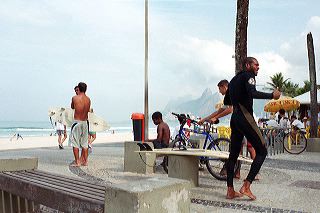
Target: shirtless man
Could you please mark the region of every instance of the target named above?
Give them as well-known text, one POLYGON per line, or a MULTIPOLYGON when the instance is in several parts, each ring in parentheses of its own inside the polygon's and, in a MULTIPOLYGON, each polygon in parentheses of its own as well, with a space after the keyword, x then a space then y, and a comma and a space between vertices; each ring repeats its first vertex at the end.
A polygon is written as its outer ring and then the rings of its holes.
POLYGON ((76 166, 78 167, 82 165, 87 167, 88 161, 88 113, 90 109, 91 102, 89 97, 85 94, 87 87, 86 83, 80 82, 78 85, 79 90, 78 94, 72 97, 71 108, 75 110, 74 115, 74 122, 71 128, 71 133, 69 139, 73 147, 73 151, 75 159, 75 162, 70 166, 76 166), (82 148, 81 157, 80 161, 79 154, 79 148, 82 148))
POLYGON ((170 134, 170 130, 168 124, 163 121, 162 119, 162 115, 161 113, 157 111, 152 114, 152 119, 154 124, 157 125, 157 139, 154 140, 150 140, 153 142, 154 146, 154 148, 159 149, 163 148, 167 148, 169 146, 170 134))

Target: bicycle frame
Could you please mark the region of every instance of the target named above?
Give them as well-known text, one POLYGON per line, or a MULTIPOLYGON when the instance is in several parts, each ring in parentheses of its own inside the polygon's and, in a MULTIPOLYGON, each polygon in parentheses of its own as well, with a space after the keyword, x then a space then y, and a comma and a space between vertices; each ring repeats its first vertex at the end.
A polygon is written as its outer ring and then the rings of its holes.
MULTIPOLYGON (((214 140, 212 136, 208 130, 205 130, 201 131, 199 125, 195 123, 192 123, 198 128, 194 128, 194 130, 190 129, 187 129, 183 128, 183 127, 185 123, 182 123, 180 126, 178 137, 186 142, 186 144, 190 144, 190 138, 188 138, 184 132, 186 131, 201 135, 205 135, 205 142, 202 148, 202 149, 206 149, 208 141, 209 141, 209 143, 213 142, 214 140)), ((211 125, 213 124, 210 124, 208 129, 211 129, 211 125)))

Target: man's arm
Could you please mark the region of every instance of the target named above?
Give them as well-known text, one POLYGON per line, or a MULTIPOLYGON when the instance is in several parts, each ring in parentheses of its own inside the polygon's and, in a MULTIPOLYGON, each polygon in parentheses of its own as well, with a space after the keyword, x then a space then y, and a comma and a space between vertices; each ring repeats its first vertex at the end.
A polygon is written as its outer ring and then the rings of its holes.
POLYGON ((249 74, 247 77, 246 82, 246 89, 249 94, 255 99, 279 99, 280 95, 281 95, 280 90, 279 92, 276 88, 272 93, 268 93, 257 91, 256 88, 256 83, 255 78, 253 74, 249 74))
POLYGON ((232 106, 228 106, 225 108, 223 108, 221 112, 216 115, 212 118, 211 119, 212 122, 214 122, 218 119, 227 115, 233 112, 233 108, 232 106))
POLYGON ((74 109, 74 97, 72 97, 71 108, 74 109))
POLYGON ((198 123, 201 125, 206 121, 208 121, 215 117, 217 115, 224 111, 223 107, 222 109, 221 107, 220 109, 214 112, 208 116, 200 120, 198 123))

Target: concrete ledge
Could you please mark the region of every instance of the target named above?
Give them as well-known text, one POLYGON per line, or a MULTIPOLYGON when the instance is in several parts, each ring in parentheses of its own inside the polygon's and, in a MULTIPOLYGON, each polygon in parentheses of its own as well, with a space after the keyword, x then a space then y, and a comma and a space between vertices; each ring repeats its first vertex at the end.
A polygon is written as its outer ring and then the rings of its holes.
POLYGON ((106 188, 105 205, 105 212, 130 213, 144 213, 155 212, 159 213, 176 212, 190 212, 190 196, 189 198, 190 183, 187 181, 170 178, 156 177, 146 179, 122 184, 113 185, 106 188))
POLYGON ((26 158, 8 159, 1 159, 0 157, 0 172, 5 171, 15 171, 28 170, 37 169, 38 167, 38 158, 26 158))
MULTIPOLYGON (((124 171, 126 172, 130 172, 144 174, 149 174, 154 173, 154 168, 156 157, 157 156, 153 153, 141 153, 141 158, 139 154, 139 153, 134 151, 140 151, 140 149, 137 143, 143 143, 140 141, 132 141, 128 142, 125 142, 124 147, 124 171)), ((151 142, 143 142, 148 144, 152 149, 153 147, 153 143, 151 142)))
POLYGON ((320 138, 308 138, 307 141, 307 146, 306 151, 309 152, 320 152, 320 138))
POLYGON ((168 158, 168 176, 174 178, 182 179, 190 181, 192 187, 196 187, 199 186, 199 158, 198 156, 194 156, 174 155, 169 155, 168 158))

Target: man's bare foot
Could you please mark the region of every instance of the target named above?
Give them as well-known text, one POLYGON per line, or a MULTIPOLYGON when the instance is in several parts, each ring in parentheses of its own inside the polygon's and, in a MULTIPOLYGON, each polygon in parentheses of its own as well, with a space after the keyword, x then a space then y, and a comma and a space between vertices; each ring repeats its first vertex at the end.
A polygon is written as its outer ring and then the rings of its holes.
POLYGON ((232 187, 228 187, 226 198, 229 199, 233 199, 238 197, 242 197, 243 195, 233 190, 235 189, 232 187))
POLYGON ((84 166, 88 166, 88 162, 82 162, 81 165, 84 166))
POLYGON ((240 193, 247 196, 248 197, 252 200, 256 200, 256 196, 254 195, 253 194, 250 189, 250 185, 251 185, 249 181, 245 180, 243 185, 240 190, 240 193))

